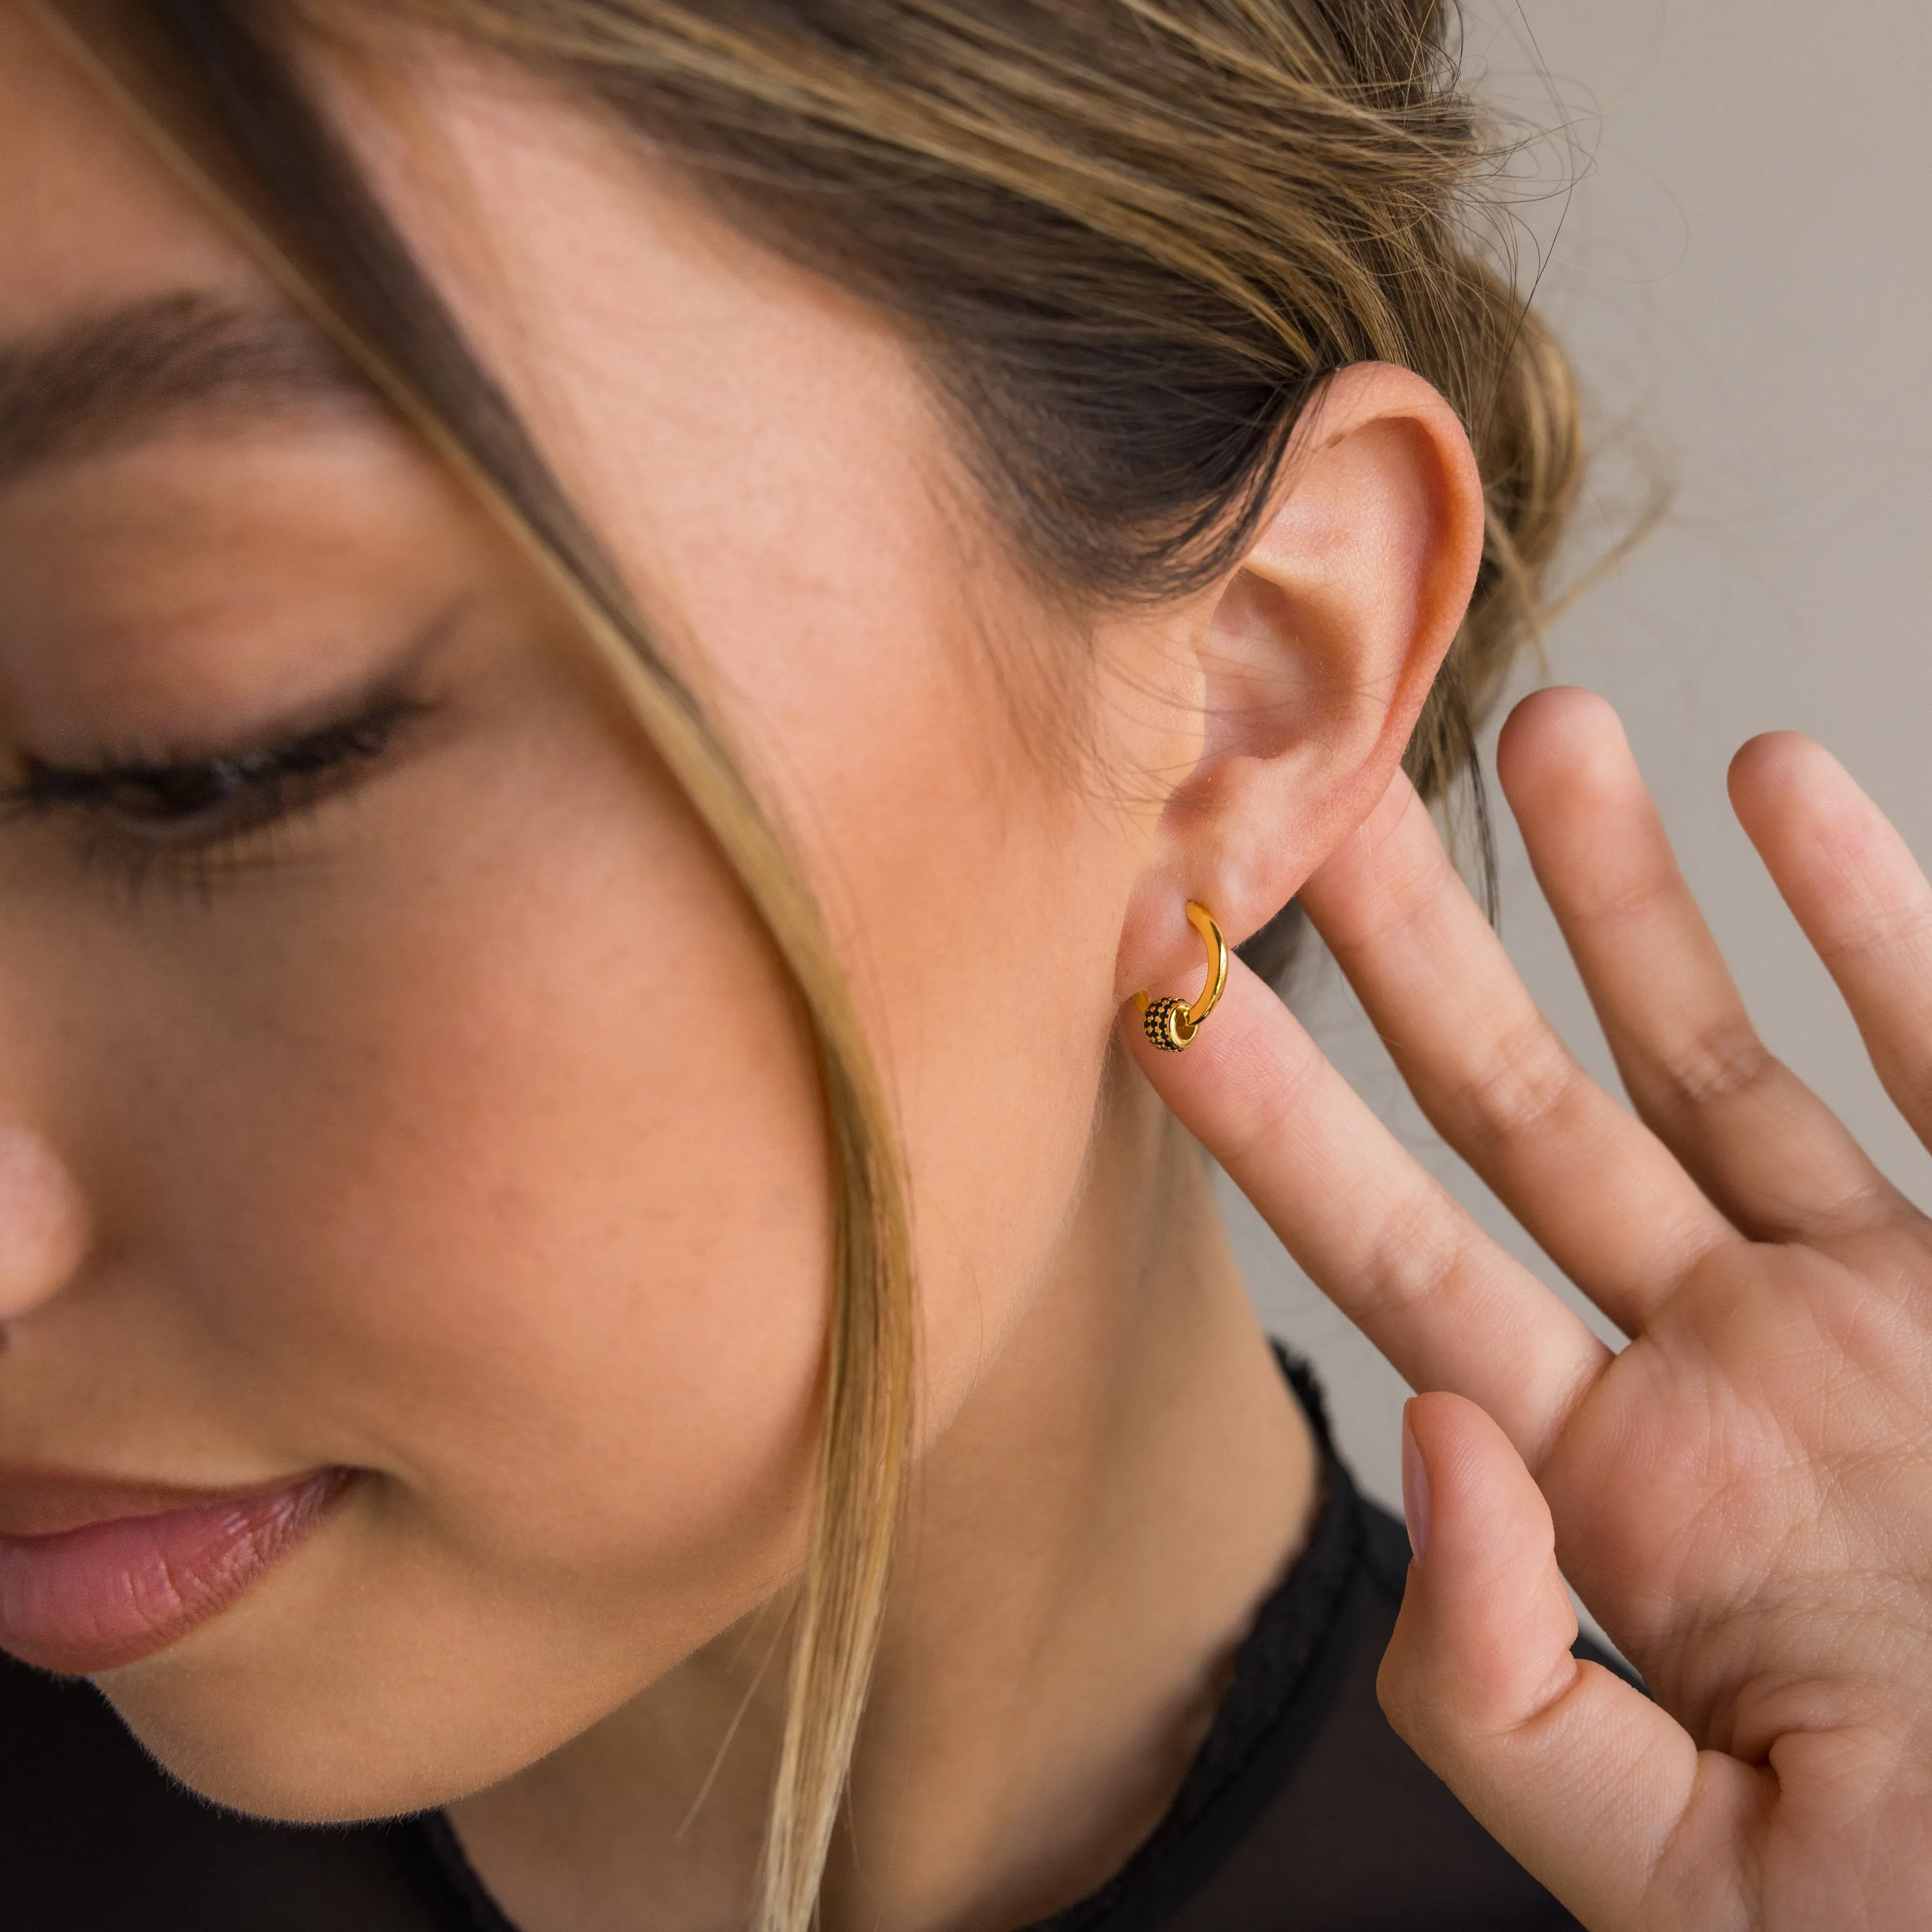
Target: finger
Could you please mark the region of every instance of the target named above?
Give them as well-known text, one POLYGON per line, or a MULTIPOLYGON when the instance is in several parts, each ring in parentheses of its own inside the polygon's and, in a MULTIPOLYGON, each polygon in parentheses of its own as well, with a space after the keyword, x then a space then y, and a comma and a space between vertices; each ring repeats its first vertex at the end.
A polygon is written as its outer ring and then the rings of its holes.
POLYGON ((1846 998, 1882 1082, 1922 1142, 1932 1147, 1932 887, 1894 828, 1822 746, 1796 734, 1775 733, 1753 740, 1740 751, 1731 768, 1731 796, 1740 819, 1798 922, 1846 998))
POLYGON ((1522 828, 1535 874, 1570 950, 1634 1106, 1712 1200, 1744 1232, 1760 1239, 1845 1231, 1906 1212, 1904 1203, 1830 1110, 1760 1041, 1724 962, 1687 886, 1613 710, 1594 694, 1568 689, 1538 694, 1512 715, 1498 747, 1498 774, 1522 828))
POLYGON ((1619 1324, 1634 1333, 1698 1256, 1737 1234, 1654 1134, 1588 1077, 1532 1000, 1484 915, 1449 861, 1426 812, 1406 779, 1398 778, 1372 817, 1307 884, 1301 902, 1358 993, 1424 1112, 1570 1277, 1619 1324))
POLYGON ((1378 1696, 1392 1724, 1494 1837, 1594 1932, 1722 1932, 1750 1924, 1742 1858, 1748 1826, 1772 1798, 1765 1776, 1718 1754, 1702 1752, 1668 1714, 1608 1670, 1570 1654, 1577 1627, 1556 1562, 1549 1508, 1504 1435, 1480 1409, 1454 1395, 1436 1393, 1412 1400, 1405 1416, 1405 1496, 1417 1558, 1378 1682, 1378 1696))
POLYGON ((1252 1201, 1311 1279, 1356 1322, 1412 1385, 1460 1389, 1489 1408, 1533 1462, 1540 1462, 1573 1404, 1608 1360, 1608 1353, 1574 1312, 1485 1235, 1332 1068, 1270 989, 1235 961, 1220 1006, 1184 1054, 1156 1052, 1135 1023, 1127 1036, 1155 1088, 1252 1201))

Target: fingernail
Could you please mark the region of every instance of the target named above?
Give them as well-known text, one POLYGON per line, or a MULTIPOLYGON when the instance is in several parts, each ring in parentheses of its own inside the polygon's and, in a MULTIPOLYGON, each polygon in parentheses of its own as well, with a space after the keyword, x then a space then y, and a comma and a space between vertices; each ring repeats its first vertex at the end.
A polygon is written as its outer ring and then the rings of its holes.
POLYGON ((1430 1492, 1427 1468, 1410 1426, 1408 1410, 1406 1406, 1402 1419, 1401 1466, 1403 1507, 1414 1558, 1419 1562, 1425 1560, 1429 1532, 1430 1492))

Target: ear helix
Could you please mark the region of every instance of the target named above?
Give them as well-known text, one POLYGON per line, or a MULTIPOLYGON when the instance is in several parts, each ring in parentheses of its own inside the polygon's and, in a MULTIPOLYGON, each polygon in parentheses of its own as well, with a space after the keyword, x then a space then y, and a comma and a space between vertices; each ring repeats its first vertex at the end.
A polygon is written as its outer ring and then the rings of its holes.
POLYGON ((1144 990, 1134 994, 1135 1004, 1142 1016, 1147 1037, 1160 1050, 1177 1052, 1184 1050, 1222 995, 1228 972, 1228 948, 1217 923, 1204 907, 1190 900, 1186 904, 1186 916, 1203 939, 1207 950, 1208 975, 1202 993, 1191 1004, 1168 996, 1152 1000, 1144 990))

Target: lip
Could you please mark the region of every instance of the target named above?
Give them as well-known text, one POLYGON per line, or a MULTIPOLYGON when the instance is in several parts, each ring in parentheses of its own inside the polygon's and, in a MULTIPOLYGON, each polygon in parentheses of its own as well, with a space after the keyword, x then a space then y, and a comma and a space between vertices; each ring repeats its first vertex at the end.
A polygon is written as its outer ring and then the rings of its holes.
POLYGON ((225 1493, 63 1478, 0 1480, 0 1648, 29 1664, 61 1674, 88 1675, 133 1662, 164 1648, 238 1600, 319 1526, 350 1484, 351 1472, 328 1468, 269 1487, 225 1493))

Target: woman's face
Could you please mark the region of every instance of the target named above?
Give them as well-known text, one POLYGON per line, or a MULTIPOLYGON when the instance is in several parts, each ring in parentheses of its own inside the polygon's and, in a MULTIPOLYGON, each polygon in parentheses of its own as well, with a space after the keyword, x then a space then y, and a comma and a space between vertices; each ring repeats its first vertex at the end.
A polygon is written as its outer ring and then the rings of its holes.
MULTIPOLYGON (((0 1588, 7 1642, 34 1661, 94 1675, 150 1748, 192 1785, 245 1808, 302 1817, 401 1810, 494 1780, 596 1720, 772 1592, 800 1563, 830 1260, 826 1160, 805 1032, 757 922, 586 652, 492 526, 312 339, 248 259, 13 5, 0 10, 0 742, 14 808, 0 825, 0 1532, 50 1531, 208 1492, 273 1492, 256 1544, 319 1511, 310 1534, 218 1616, 166 1600, 104 1610, 72 1576, 0 1588)), ((406 124, 344 99, 381 187, 595 524, 704 651, 691 671, 790 824, 885 1064, 905 1126, 924 1280, 924 1426, 941 1426, 1048 1270, 1079 1184, 1118 999, 1116 952, 1156 809, 1043 757, 1029 666, 1063 647, 975 515, 909 356, 865 310, 762 254, 572 110, 451 56, 418 76, 406 124)), ((1094 729, 1159 760, 1165 712, 1144 664, 1094 729)))

